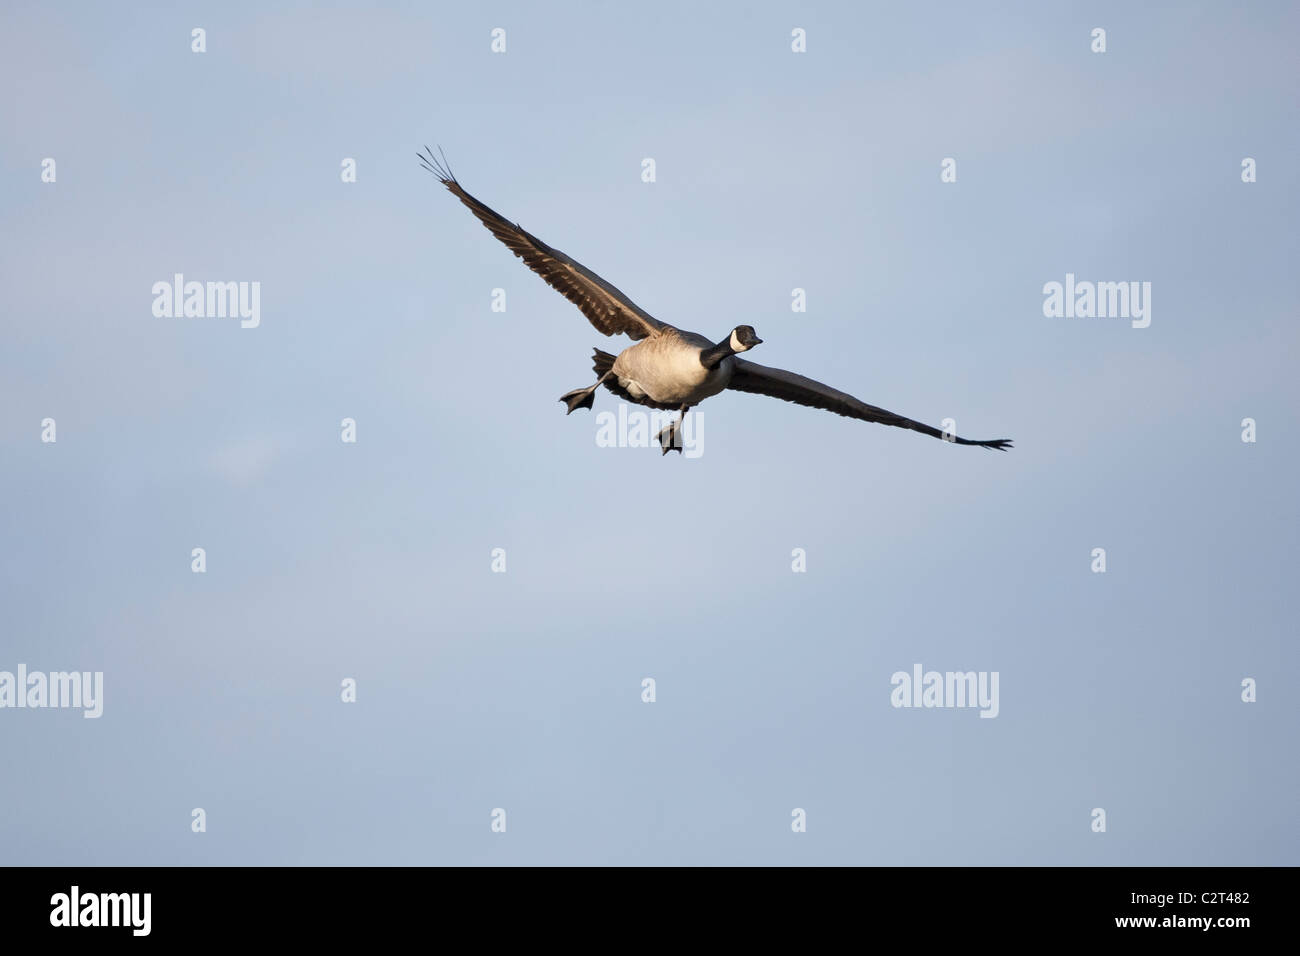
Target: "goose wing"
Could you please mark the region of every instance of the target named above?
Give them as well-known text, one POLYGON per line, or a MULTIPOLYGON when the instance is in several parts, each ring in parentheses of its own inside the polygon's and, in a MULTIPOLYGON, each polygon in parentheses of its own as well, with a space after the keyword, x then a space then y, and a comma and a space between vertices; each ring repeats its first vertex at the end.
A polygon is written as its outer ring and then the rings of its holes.
MULTIPOLYGON (((745 392, 762 394, 803 405, 826 410, 851 418, 914 430, 936 438, 944 439, 944 433, 937 429, 864 402, 850 395, 808 378, 789 371, 764 366, 737 358, 728 388, 745 392)), ((951 440, 958 444, 975 445, 1004 451, 1013 444, 1009 439, 981 441, 970 440, 954 436, 951 440)))
POLYGON ((444 162, 440 163, 426 147, 426 154, 417 154, 425 166, 501 241, 533 271, 578 307, 598 331, 607 336, 623 333, 636 340, 656 335, 666 326, 635 305, 624 293, 562 252, 551 247, 485 205, 463 190, 444 162))

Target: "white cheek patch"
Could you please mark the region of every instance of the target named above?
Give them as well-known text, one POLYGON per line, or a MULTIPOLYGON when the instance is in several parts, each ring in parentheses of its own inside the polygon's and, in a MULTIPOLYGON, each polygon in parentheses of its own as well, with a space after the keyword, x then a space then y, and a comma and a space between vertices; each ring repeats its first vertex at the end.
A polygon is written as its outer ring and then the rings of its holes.
POLYGON ((748 350, 748 346, 743 345, 740 341, 734 329, 730 337, 730 346, 733 352, 742 352, 748 350))

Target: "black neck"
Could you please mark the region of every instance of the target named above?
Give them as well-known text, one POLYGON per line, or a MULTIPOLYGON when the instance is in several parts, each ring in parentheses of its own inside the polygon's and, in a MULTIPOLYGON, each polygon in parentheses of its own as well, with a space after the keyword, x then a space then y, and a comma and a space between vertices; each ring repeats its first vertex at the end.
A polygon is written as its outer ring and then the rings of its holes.
POLYGON ((699 357, 702 365, 709 369, 717 369, 723 360, 728 357, 737 354, 731 345, 731 336, 729 335, 726 339, 707 349, 702 350, 699 357))

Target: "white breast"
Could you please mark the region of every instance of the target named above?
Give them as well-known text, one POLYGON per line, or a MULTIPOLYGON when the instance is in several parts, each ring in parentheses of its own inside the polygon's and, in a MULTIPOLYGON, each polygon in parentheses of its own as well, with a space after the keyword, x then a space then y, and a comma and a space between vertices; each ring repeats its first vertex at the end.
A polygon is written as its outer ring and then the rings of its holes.
POLYGON ((676 338, 663 337, 646 340, 625 350, 615 361, 613 370, 628 393, 637 398, 646 397, 658 403, 674 405, 695 403, 724 390, 730 379, 734 365, 732 358, 724 359, 718 369, 709 370, 699 363, 700 347, 676 338))

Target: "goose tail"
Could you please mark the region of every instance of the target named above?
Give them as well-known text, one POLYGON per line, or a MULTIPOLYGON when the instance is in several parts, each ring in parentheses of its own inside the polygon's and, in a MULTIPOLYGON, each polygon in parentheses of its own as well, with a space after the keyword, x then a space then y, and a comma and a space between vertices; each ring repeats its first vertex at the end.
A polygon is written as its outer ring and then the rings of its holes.
POLYGON ((616 357, 611 354, 598 349, 594 349, 593 356, 593 370, 597 376, 602 376, 611 370, 616 357))

